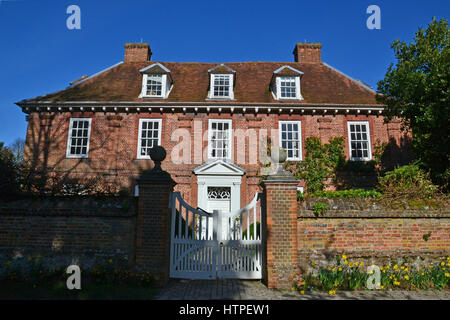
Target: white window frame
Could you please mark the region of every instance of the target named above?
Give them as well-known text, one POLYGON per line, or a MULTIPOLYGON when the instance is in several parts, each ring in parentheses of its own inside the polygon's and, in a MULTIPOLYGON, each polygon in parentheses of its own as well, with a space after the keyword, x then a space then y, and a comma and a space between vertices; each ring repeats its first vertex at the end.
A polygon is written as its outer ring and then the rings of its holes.
POLYGON ((287 124, 285 125, 292 124, 297 124, 298 126, 299 147, 299 157, 291 157, 287 156, 287 161, 302 161, 302 143, 301 124, 301 120, 281 120, 278 122, 279 132, 279 147, 282 148, 282 124, 287 124))
POLYGON ((66 158, 88 158, 89 154, 90 138, 91 132, 92 118, 70 118, 70 122, 69 126, 67 143, 66 154, 66 158), (71 154, 70 150, 71 148, 71 143, 72 135, 73 123, 76 121, 87 121, 89 122, 88 131, 86 150, 86 154, 76 155, 78 154, 71 154))
POLYGON ((210 79, 210 87, 209 98, 212 99, 234 99, 234 93, 233 89, 234 85, 234 78, 233 74, 230 74, 226 73, 224 74, 211 74, 210 79), (229 95, 227 96, 214 96, 214 85, 215 77, 217 76, 225 76, 229 77, 229 95))
POLYGON ((154 118, 140 118, 139 121, 138 141, 137 150, 137 159, 151 159, 149 155, 144 156, 142 155, 141 154, 142 131, 142 123, 145 122, 150 122, 150 121, 154 122, 158 122, 158 145, 161 145, 162 127, 162 119, 154 118))
POLYGON ((227 159, 231 160, 233 155, 233 143, 232 145, 233 138, 232 123, 232 119, 209 119, 208 124, 208 159, 227 159), (224 158, 225 157, 213 157, 212 154, 212 126, 213 122, 216 123, 228 123, 229 127, 229 131, 228 142, 229 149, 228 156, 224 158))
POLYGON ((167 98, 168 94, 167 89, 168 85, 167 80, 167 75, 165 74, 161 74, 162 87, 161 88, 161 95, 148 95, 147 92, 147 85, 148 77, 156 74, 149 74, 143 74, 142 89, 139 98, 167 98))
POLYGON ((367 121, 347 121, 348 138, 349 156, 351 161, 368 161, 372 160, 371 140, 370 137, 370 129, 369 122, 367 121), (368 157, 352 157, 352 150, 351 143, 352 141, 351 136, 350 125, 366 125, 367 131, 368 154, 368 157))
POLYGON ((277 100, 302 100, 302 97, 300 91, 300 76, 277 76, 276 79, 276 96, 277 100), (295 78, 296 97, 282 97, 281 94, 281 84, 282 78, 295 78))

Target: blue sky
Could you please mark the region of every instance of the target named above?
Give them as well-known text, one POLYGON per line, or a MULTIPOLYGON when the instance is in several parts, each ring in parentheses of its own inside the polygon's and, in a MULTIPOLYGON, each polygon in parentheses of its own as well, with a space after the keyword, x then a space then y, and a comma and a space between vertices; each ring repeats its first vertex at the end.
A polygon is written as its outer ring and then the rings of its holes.
POLYGON ((292 51, 296 42, 322 42, 322 60, 353 77, 361 80, 375 88, 378 80, 382 79, 389 64, 395 60, 390 45, 395 38, 410 41, 419 27, 426 27, 433 17, 449 19, 450 1, 446 0, 408 1, 404 0, 388 1, 381 0, 307 1, 296 0, 258 1, 235 0, 219 1, 131 0, 123 1, 83 0, 0 0, 0 141, 10 144, 18 137, 25 137, 27 124, 24 115, 14 102, 63 89, 72 81, 85 74, 90 75, 123 60, 123 43, 144 41, 150 43, 154 60, 185 62, 190 61, 209 62, 258 61, 293 61, 292 51), (74 3, 81 8, 81 30, 68 30, 66 26, 66 8, 74 3), (369 30, 366 26, 366 8, 373 3, 381 8, 381 30, 369 30))

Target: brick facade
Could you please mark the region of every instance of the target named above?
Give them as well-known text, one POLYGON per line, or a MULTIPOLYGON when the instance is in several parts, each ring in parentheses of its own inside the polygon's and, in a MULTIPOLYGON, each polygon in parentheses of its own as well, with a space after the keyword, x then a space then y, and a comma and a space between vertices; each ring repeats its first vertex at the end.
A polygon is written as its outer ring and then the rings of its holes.
MULTIPOLYGON (((408 139, 400 130, 400 124, 396 122, 385 124, 382 116, 368 115, 348 115, 342 114, 332 115, 264 114, 196 113, 169 113, 165 112, 141 113, 87 112, 63 112, 61 113, 45 114, 33 113, 28 116, 28 124, 25 157, 32 162, 34 167, 43 167, 47 170, 75 177, 92 176, 99 176, 117 186, 127 188, 132 192, 136 179, 141 171, 152 167, 152 160, 137 159, 139 119, 144 118, 162 119, 161 143, 167 151, 167 159, 163 164, 163 168, 168 171, 177 183, 176 191, 180 191, 186 201, 195 207, 197 203, 197 190, 196 177, 191 171, 203 163, 205 159, 199 158, 194 146, 196 133, 195 123, 201 123, 201 134, 204 135, 208 128, 208 119, 231 119, 234 130, 255 130, 257 137, 264 130, 277 129, 279 120, 301 120, 302 152, 305 156, 305 139, 312 136, 318 136, 325 142, 334 136, 345 136, 344 153, 349 157, 347 121, 369 121, 372 152, 376 141, 389 142, 393 147, 394 153, 388 154, 387 161, 391 163, 406 162, 409 153, 402 152, 404 141, 408 139), (89 159, 74 159, 66 158, 69 118, 92 118, 89 159), (181 140, 172 141, 172 133, 178 128, 188 130, 191 137, 191 163, 173 163, 172 158, 172 150, 181 140)), ((260 175, 260 167, 258 163, 249 163, 253 157, 258 148, 246 138, 245 149, 238 149, 236 138, 233 142, 234 162, 247 171, 242 180, 241 197, 241 205, 245 206, 259 189, 260 175), (238 158, 245 156, 245 164, 237 163, 238 158)), ((203 150, 207 149, 207 138, 202 142, 203 150)))

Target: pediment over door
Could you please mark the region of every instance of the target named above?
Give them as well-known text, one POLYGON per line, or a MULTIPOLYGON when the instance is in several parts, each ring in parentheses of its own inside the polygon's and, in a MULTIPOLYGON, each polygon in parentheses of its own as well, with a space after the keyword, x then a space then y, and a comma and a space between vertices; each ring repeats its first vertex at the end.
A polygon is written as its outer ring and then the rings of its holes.
POLYGON ((234 164, 220 159, 212 162, 208 162, 198 167, 193 170, 194 174, 199 175, 211 175, 232 176, 241 176, 245 174, 245 170, 234 164))

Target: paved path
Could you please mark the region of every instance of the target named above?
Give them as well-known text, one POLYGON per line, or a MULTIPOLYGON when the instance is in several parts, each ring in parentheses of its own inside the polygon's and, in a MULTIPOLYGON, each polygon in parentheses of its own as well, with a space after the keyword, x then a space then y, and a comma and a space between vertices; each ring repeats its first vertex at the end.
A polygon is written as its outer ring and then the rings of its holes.
POLYGON ((160 292, 156 299, 163 300, 368 300, 423 300, 427 299, 438 300, 450 300, 450 291, 357 291, 338 292, 332 296, 327 293, 319 292, 300 294, 296 292, 283 292, 276 290, 270 290, 259 281, 252 281, 224 279, 220 280, 171 280, 167 286, 160 292))

